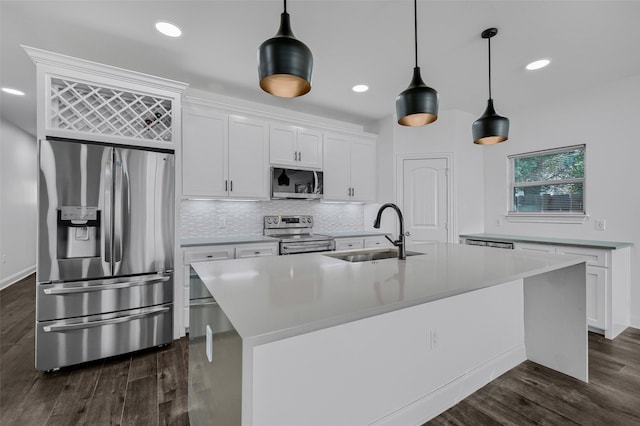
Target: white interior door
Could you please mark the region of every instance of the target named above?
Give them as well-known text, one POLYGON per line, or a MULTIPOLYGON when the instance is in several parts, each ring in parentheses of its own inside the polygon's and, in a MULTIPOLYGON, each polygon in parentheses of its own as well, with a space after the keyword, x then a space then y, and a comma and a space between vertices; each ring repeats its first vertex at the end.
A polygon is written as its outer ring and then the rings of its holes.
POLYGON ((407 240, 411 243, 418 243, 431 241, 448 242, 449 238, 448 228, 451 215, 450 206, 449 158, 445 157, 432 158, 405 158, 401 160, 402 186, 402 209, 405 220, 405 230, 411 232, 407 240))

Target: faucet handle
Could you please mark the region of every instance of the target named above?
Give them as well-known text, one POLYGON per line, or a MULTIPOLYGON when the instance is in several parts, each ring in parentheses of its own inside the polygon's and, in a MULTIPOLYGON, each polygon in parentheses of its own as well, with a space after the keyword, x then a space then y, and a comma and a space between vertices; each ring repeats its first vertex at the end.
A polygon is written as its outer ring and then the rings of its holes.
POLYGON ((393 240, 387 235, 385 233, 384 237, 395 246, 397 245, 397 242, 393 240))

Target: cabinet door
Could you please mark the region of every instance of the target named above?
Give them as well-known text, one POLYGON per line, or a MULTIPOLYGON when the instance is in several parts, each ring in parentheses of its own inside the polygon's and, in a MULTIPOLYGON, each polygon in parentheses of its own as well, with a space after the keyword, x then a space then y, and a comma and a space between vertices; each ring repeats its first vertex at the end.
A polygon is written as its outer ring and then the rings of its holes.
POLYGON ((351 199, 350 192, 351 187, 350 176, 350 146, 349 139, 345 136, 324 133, 323 160, 323 169, 324 193, 323 197, 325 200, 348 201, 351 199))
POLYGON ((268 182, 268 136, 269 128, 266 122, 254 119, 236 116, 229 116, 229 141, 228 145, 229 159, 229 198, 269 199, 268 182))
POLYGON ((350 158, 351 174, 352 200, 356 201, 371 202, 375 200, 375 174, 374 170, 375 164, 375 146, 371 141, 354 138, 351 143, 351 154, 350 158))
POLYGON ((271 124, 269 136, 270 163, 273 165, 280 165, 295 166, 298 164, 297 157, 296 129, 294 126, 275 124, 271 124))
POLYGON ((321 132, 308 129, 298 129, 297 136, 298 165, 307 168, 322 169, 322 134, 321 132))
POLYGON ((587 266, 586 270, 587 314, 587 322, 589 326, 604 330, 607 328, 606 317, 606 307, 607 303, 606 298, 607 276, 606 269, 601 267, 587 266))
POLYGON ((182 196, 209 196, 213 197, 226 196, 225 183, 227 176, 227 116, 201 112, 185 108, 183 120, 182 159, 182 196))
POLYGON ((337 238, 335 240, 336 246, 336 250, 341 250, 360 249, 364 248, 364 238, 337 238))

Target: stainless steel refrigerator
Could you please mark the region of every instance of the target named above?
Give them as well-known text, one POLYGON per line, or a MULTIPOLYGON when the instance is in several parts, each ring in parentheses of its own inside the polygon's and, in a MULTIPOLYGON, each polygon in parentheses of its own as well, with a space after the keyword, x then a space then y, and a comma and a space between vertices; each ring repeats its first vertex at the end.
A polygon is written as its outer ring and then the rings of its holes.
POLYGON ((169 343, 173 332, 174 174, 174 155, 171 153, 52 138, 39 141, 38 209, 39 213, 38 233, 36 315, 36 369, 48 370, 169 343))

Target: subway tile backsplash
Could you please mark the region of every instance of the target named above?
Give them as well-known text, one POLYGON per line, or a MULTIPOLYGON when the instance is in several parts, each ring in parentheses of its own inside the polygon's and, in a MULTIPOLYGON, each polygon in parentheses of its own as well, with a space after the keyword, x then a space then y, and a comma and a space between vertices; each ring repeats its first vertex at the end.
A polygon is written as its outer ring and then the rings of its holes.
POLYGON ((316 201, 282 200, 262 201, 233 201, 211 200, 184 200, 181 204, 181 215, 180 226, 182 238, 213 237, 222 237, 238 235, 258 235, 263 233, 263 215, 314 215, 314 232, 321 233, 360 230, 364 230, 364 205, 360 204, 330 203, 323 203, 316 201))

